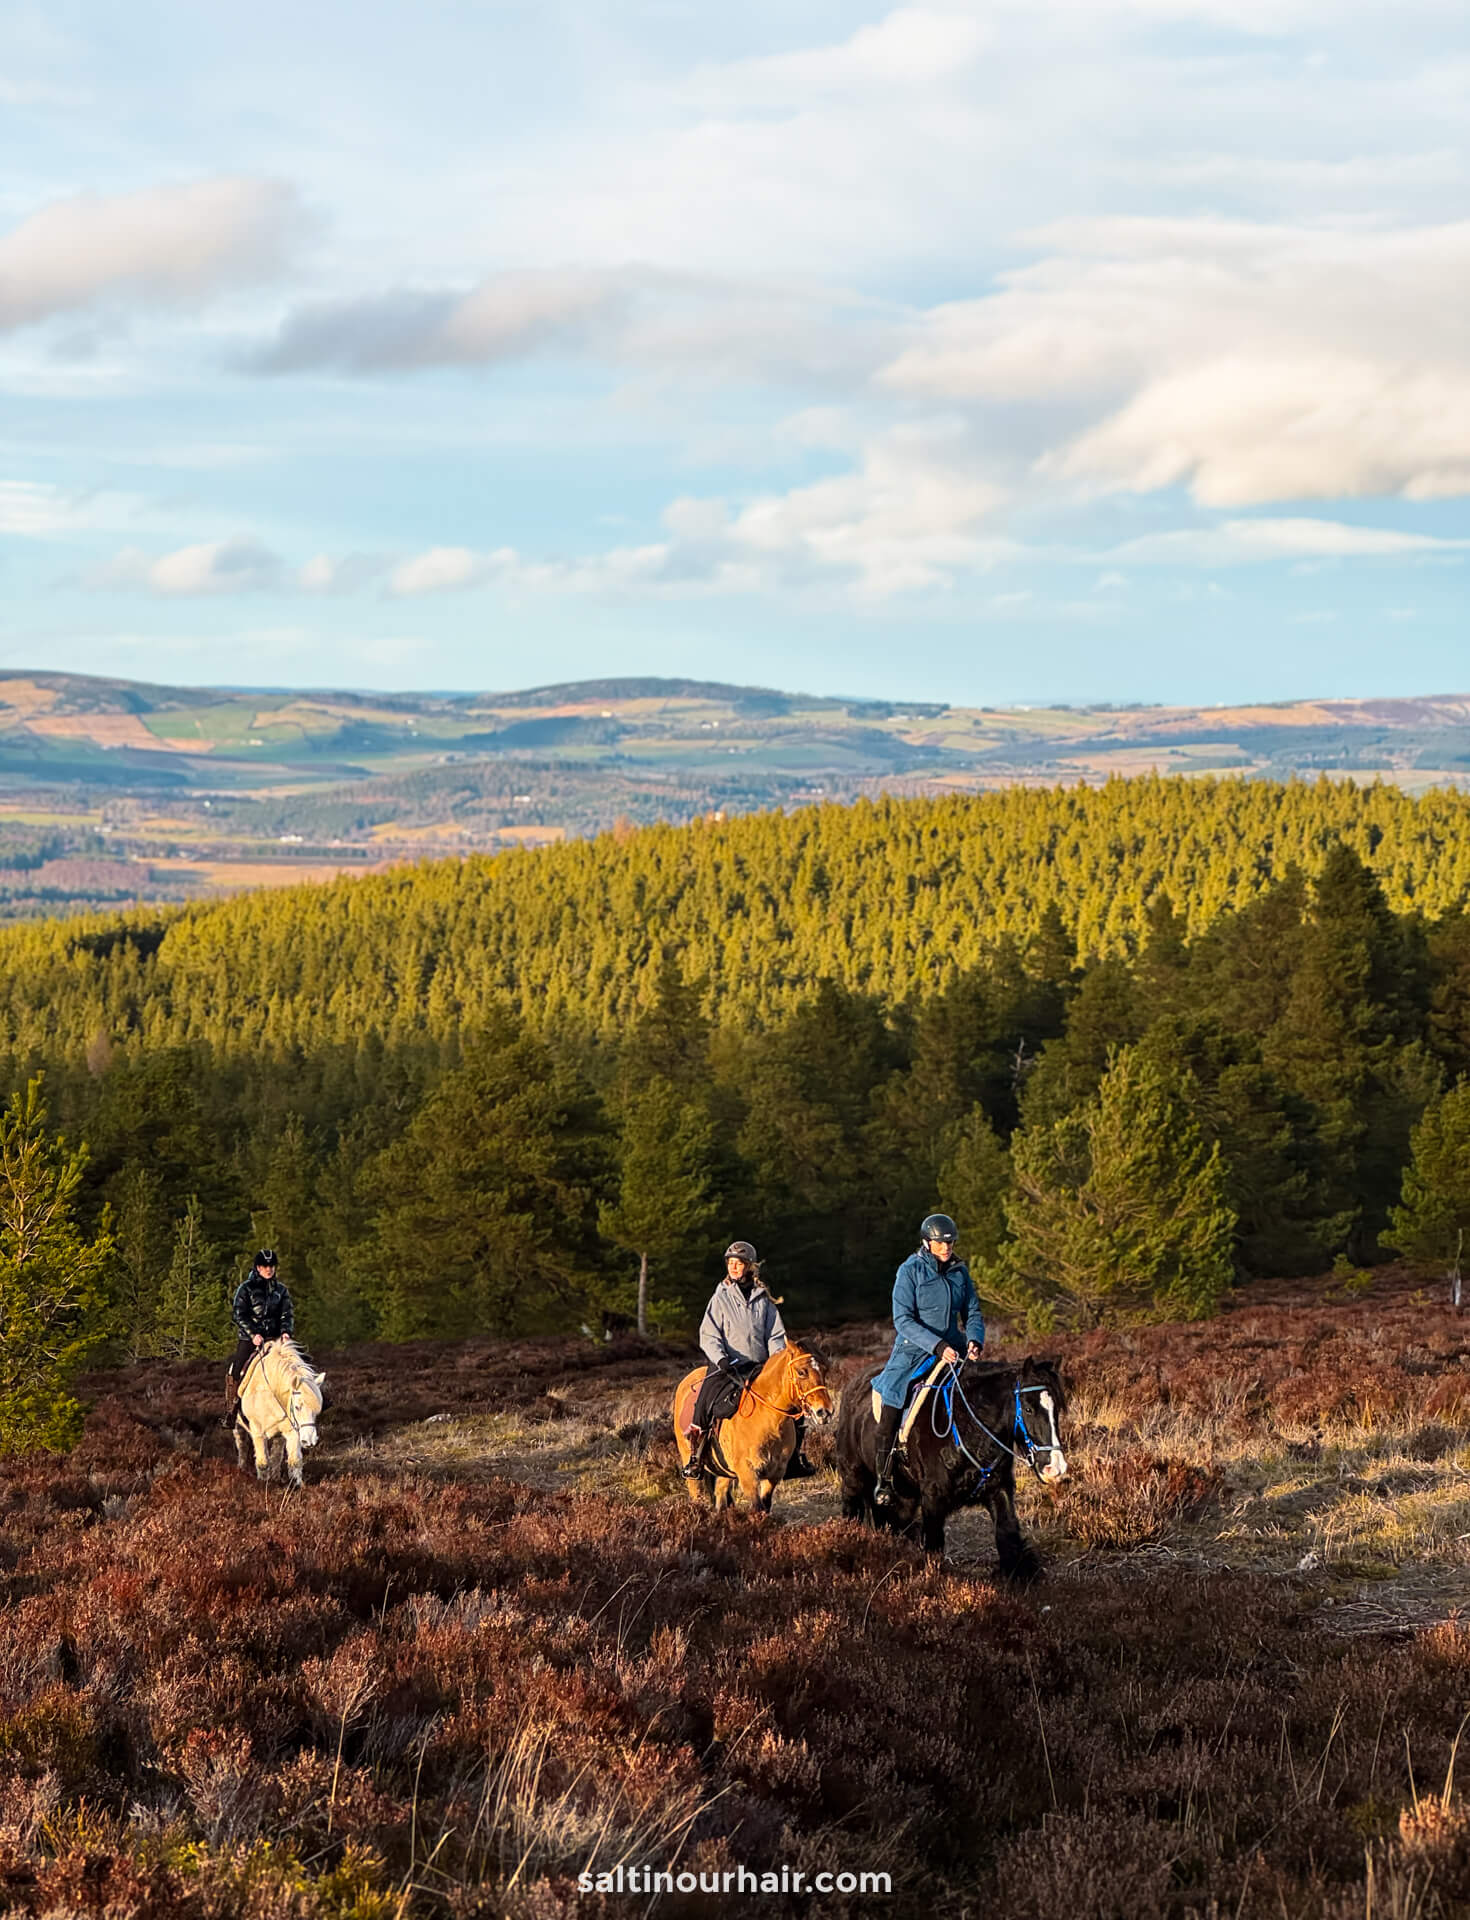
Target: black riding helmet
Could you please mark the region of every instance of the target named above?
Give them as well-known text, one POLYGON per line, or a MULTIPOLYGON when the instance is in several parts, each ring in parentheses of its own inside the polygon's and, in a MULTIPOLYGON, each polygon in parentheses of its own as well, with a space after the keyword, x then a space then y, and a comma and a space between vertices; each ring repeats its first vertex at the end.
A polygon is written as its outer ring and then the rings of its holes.
POLYGON ((277 1254, 273 1248, 262 1248, 255 1254, 253 1264, 255 1269, 258 1270, 268 1266, 274 1268, 278 1266, 277 1254))
POLYGON ((934 1213, 925 1218, 920 1229, 921 1241, 925 1243, 931 1240, 945 1241, 952 1245, 958 1240, 958 1230, 955 1222, 948 1214, 934 1213))

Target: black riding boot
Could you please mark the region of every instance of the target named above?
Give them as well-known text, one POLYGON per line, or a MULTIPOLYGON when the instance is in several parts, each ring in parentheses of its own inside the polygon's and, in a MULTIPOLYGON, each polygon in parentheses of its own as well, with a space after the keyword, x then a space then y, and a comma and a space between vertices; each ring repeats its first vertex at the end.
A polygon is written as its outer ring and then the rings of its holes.
POLYGON ((795 1423, 796 1429, 795 1446, 784 1476, 788 1480, 815 1476, 819 1470, 804 1456, 804 1444, 806 1433, 806 1421, 802 1418, 798 1418, 795 1423))
POLYGON ((891 1474, 893 1461, 903 1409, 884 1404, 879 1419, 875 1453, 876 1481, 872 1496, 874 1505, 880 1507, 890 1504, 893 1497, 891 1474))
POLYGON ((702 1430, 696 1427, 690 1429, 691 1449, 689 1461, 681 1469, 683 1476, 691 1480, 699 1478, 705 1470, 713 1434, 713 1422, 709 1427, 702 1430))

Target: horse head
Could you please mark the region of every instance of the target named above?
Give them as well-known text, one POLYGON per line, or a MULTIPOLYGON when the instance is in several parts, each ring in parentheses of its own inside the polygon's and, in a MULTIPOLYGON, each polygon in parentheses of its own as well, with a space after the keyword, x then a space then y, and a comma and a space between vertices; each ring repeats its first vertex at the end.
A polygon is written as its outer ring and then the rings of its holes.
POLYGON ((1016 1415, 1015 1439, 1019 1448, 1044 1482, 1057 1482, 1067 1476, 1069 1468, 1060 1440, 1060 1420, 1067 1408, 1067 1398, 1057 1359, 1026 1356, 1017 1372, 1015 1391, 1016 1415))
POLYGON ((818 1425, 825 1425, 831 1420, 834 1409, 833 1397, 827 1383, 825 1363, 816 1353, 790 1342, 785 1350, 787 1388, 800 1416, 818 1425))
POLYGON ((284 1396, 284 1409, 302 1447, 317 1445, 318 1437, 316 1422, 323 1405, 323 1389, 327 1375, 315 1371, 304 1356, 292 1345, 282 1345, 276 1348, 277 1357, 287 1377, 284 1396))

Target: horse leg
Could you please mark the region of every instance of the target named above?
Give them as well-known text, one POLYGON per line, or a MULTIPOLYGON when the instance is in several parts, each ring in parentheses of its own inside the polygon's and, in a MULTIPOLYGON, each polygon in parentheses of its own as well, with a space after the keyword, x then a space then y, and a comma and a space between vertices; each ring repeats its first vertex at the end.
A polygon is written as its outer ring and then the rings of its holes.
POLYGON ((769 1511, 771 1482, 759 1476, 759 1470, 743 1462, 738 1476, 741 1491, 752 1511, 769 1511))
POLYGON ((270 1467, 268 1441, 264 1434, 252 1428, 250 1436, 252 1440, 257 1480, 264 1482, 269 1479, 270 1467))
POLYGON ((984 1501, 990 1512, 995 1528, 999 1570, 1004 1578, 1024 1583, 1040 1577, 1041 1563, 1033 1548, 1025 1540, 1018 1521, 1013 1494, 1009 1488, 1003 1486, 994 1490, 984 1501))
POLYGON ((289 1480, 292 1488, 299 1489, 303 1486, 302 1453, 299 1437, 293 1429, 283 1437, 289 1480))
POLYGON ((925 1502, 922 1508, 922 1538, 925 1552, 936 1555, 942 1555, 945 1549, 945 1516, 943 1511, 925 1502))

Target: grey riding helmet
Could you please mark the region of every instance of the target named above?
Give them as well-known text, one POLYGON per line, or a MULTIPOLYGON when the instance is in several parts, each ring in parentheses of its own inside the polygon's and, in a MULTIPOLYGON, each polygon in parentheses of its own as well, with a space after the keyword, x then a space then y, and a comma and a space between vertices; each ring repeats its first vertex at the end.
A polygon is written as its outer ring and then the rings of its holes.
POLYGON ((754 1268, 759 1264, 756 1250, 751 1243, 741 1240, 733 1241, 727 1248, 724 1257, 727 1262, 732 1259, 742 1260, 748 1267, 754 1268))

